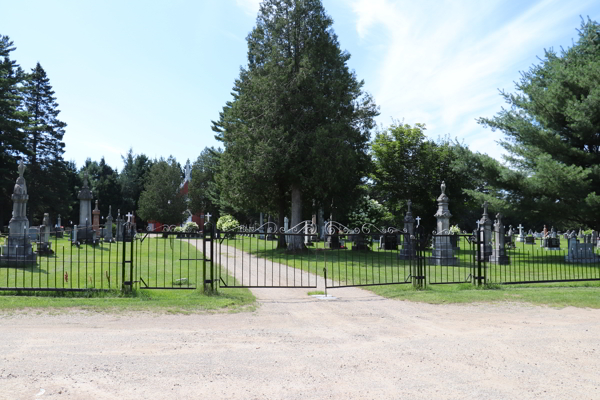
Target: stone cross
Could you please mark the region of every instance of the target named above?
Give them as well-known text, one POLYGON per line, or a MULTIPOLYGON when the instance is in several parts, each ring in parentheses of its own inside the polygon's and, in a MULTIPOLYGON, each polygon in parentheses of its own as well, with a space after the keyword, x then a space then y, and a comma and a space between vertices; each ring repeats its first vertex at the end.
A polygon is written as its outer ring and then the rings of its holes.
POLYGON ((417 227, 419 227, 420 221, 421 219, 418 215, 415 219, 417 222, 417 227))
POLYGON ((205 215, 207 224, 209 221, 210 223, 210 217, 213 216, 209 213, 208 213, 206 214, 205 215))
POLYGON ((516 227, 519 229, 519 233, 521 236, 524 228, 522 225, 521 223, 519 226, 516 227))
POLYGON ((482 221, 478 220, 476 222, 477 226, 477 230, 479 230, 481 222, 482 221))
POLYGON ((412 204, 411 200, 408 200, 407 203, 408 211, 410 214, 411 210, 411 206, 412 204))
POLYGON ((133 214, 130 212, 129 212, 125 215, 128 219, 127 220, 128 223, 131 223, 131 218, 132 220, 133 214))

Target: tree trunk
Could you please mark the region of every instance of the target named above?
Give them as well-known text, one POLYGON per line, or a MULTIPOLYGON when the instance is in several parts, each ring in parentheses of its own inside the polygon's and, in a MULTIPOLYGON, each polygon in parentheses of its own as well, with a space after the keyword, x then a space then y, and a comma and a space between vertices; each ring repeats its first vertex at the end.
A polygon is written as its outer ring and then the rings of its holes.
MULTIPOLYGON (((302 222, 302 194, 299 186, 293 185, 291 189, 292 200, 291 209, 291 227, 295 227, 302 222)), ((298 235, 300 236, 290 236, 288 244, 287 249, 292 251, 303 250, 305 249, 304 240, 304 236, 298 235)), ((292 233, 303 233, 303 231, 297 229, 292 233)))
MULTIPOLYGON (((285 199, 282 195, 279 200, 278 209, 278 224, 279 232, 283 230, 285 223, 284 218, 285 220, 285 214, 286 204, 285 199)), ((285 238, 285 234, 280 234, 276 237, 278 237, 277 249, 284 249, 287 247, 285 238)))

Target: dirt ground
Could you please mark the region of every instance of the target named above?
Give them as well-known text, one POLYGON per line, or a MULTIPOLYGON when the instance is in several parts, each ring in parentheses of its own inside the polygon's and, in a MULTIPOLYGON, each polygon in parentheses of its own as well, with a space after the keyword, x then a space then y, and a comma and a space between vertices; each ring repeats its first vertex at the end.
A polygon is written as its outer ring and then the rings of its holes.
POLYGON ((0 399, 196 399, 558 399, 600 399, 600 310, 570 308, 558 309, 515 304, 431 305, 385 299, 359 288, 331 289, 327 300, 308 296, 307 289, 254 289, 260 305, 255 312, 232 314, 163 315, 155 314, 109 314, 76 311, 56 314, 32 312, 0 315, 0 399))

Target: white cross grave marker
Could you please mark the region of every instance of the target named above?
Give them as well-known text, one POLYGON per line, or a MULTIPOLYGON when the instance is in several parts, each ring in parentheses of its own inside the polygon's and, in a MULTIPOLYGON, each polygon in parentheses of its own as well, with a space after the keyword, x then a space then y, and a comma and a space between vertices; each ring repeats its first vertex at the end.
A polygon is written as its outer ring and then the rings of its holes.
POLYGON ((131 223, 131 218, 132 220, 133 214, 130 212, 129 212, 125 215, 127 218, 127 222, 130 223, 131 223))
POLYGON ((417 227, 419 227, 420 221, 421 219, 418 215, 415 219, 417 222, 417 227))
POLYGON ((213 216, 209 213, 207 213, 206 215, 205 213, 206 220, 207 218, 206 222, 210 222, 210 217, 213 216))

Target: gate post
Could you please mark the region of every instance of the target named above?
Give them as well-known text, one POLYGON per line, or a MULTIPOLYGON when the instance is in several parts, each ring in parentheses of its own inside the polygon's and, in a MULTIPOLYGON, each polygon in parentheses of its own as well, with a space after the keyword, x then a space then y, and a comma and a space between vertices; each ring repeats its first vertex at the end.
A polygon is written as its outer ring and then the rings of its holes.
POLYGON ((131 228, 130 235, 127 235, 127 228, 126 224, 122 224, 122 244, 123 242, 122 251, 122 291, 127 292, 131 292, 133 288, 134 274, 133 270, 134 248, 133 250, 135 232, 133 226, 131 228), (127 255, 126 248, 128 241, 130 244, 130 251, 129 260, 127 260, 127 255), (130 264, 129 273, 129 280, 126 280, 126 264, 130 264))
POLYGON ((485 285, 486 281, 486 275, 485 271, 486 269, 484 264, 485 260, 485 233, 483 225, 478 231, 476 245, 477 270, 473 282, 476 286, 480 286, 485 285))
POLYGON ((414 239, 409 234, 410 240, 414 240, 414 244, 416 248, 416 256, 415 258, 416 264, 413 265, 412 277, 412 281, 413 287, 417 289, 421 289, 425 287, 425 276, 424 259, 425 261, 424 253, 425 237, 422 233, 423 229, 422 226, 415 231, 414 235, 414 239))
POLYGON ((214 247, 215 229, 215 225, 209 221, 204 224, 203 235, 203 242, 202 246, 203 260, 202 285, 204 293, 211 293, 214 291, 215 287, 214 283, 215 279, 214 266, 213 260, 214 256, 214 247), (210 255, 209 259, 206 252, 207 247, 205 242, 210 241, 209 247, 210 255), (207 261, 209 264, 210 271, 207 271, 207 261), (209 275, 211 279, 207 279, 207 275, 209 275), (210 237, 208 234, 210 229, 210 237))

